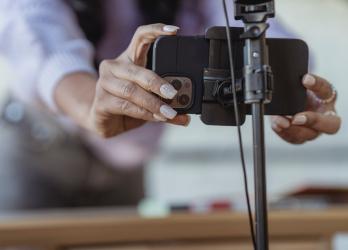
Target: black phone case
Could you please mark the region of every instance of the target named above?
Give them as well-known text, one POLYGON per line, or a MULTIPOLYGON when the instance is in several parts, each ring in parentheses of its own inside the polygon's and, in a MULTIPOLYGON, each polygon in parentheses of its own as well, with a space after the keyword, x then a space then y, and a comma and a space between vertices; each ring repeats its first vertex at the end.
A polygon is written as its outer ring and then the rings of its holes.
MULTIPOLYGON (((183 110, 178 110, 179 113, 201 114, 202 110, 202 101, 204 88, 203 83, 203 73, 205 68, 213 63, 208 58, 214 58, 214 63, 224 69, 228 69, 229 65, 227 47, 227 42, 221 43, 221 48, 217 54, 212 56, 209 50, 211 41, 204 36, 170 36, 157 39, 153 48, 152 69, 161 76, 185 76, 191 79, 193 83, 193 102, 190 108, 183 110)), ((292 115, 304 111, 306 104, 306 90, 302 84, 302 78, 308 71, 308 47, 304 41, 296 39, 277 39, 269 38, 267 42, 269 49, 269 60, 274 76, 274 83, 273 98, 271 103, 266 105, 265 113, 268 115, 292 115)), ((237 78, 242 76, 242 71, 244 63, 243 54, 244 42, 236 38, 233 43, 235 70, 237 78)), ((250 108, 246 105, 245 110, 247 114, 250 114, 250 108)), ((240 28, 237 32, 241 32, 240 28)))

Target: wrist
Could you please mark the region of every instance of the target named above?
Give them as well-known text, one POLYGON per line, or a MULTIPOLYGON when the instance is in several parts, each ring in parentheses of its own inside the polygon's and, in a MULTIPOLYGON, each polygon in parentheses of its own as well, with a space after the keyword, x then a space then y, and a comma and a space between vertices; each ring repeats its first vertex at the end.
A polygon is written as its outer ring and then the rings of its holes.
POLYGON ((55 90, 54 94, 54 98, 58 108, 61 113, 68 116, 80 126, 88 129, 88 123, 90 112, 92 107, 95 94, 95 90, 97 79, 95 75, 88 73, 79 72, 65 76, 58 84, 55 90))

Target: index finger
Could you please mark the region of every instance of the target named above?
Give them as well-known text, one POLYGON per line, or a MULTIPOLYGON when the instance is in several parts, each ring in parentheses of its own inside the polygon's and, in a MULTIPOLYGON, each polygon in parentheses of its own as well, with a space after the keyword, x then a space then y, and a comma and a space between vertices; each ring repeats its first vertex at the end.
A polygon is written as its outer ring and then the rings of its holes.
POLYGON ((311 74, 306 74, 303 78, 303 84, 307 89, 311 91, 319 98, 324 100, 329 98, 331 97, 333 93, 333 89, 330 83, 325 79, 315 75, 311 74))
POLYGON ((171 25, 167 25, 160 23, 155 23, 157 24, 152 24, 140 26, 137 29, 132 39, 131 44, 135 43, 136 44, 140 42, 144 42, 145 41, 150 43, 154 41, 157 37, 164 35, 175 35, 179 29, 179 27, 171 25))
POLYGON ((160 23, 156 23, 158 24, 154 24, 139 26, 136 31, 131 41, 129 46, 126 51, 130 56, 130 58, 140 57, 142 56, 146 56, 150 44, 152 44, 157 38, 161 36, 172 35, 176 35, 176 34, 179 29, 179 27, 171 25, 167 25, 160 23))

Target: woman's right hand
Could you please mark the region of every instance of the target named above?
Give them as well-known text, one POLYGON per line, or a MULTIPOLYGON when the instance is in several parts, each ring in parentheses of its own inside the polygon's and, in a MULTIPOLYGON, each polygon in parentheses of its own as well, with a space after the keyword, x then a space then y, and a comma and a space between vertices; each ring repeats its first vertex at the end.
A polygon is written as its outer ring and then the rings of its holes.
POLYGON ((173 99, 177 93, 173 86, 153 72, 145 68, 148 50, 157 37, 165 35, 176 35, 178 27, 161 24, 154 24, 139 27, 135 33, 131 42, 127 50, 114 60, 106 60, 101 63, 99 71, 99 78, 96 85, 95 93, 92 104, 87 117, 87 127, 93 131, 104 137, 110 137, 118 135, 131 129, 137 128, 148 121, 163 122, 168 122, 173 124, 186 126, 191 121, 188 115, 177 115, 177 112, 159 98, 159 96, 166 99, 173 99))

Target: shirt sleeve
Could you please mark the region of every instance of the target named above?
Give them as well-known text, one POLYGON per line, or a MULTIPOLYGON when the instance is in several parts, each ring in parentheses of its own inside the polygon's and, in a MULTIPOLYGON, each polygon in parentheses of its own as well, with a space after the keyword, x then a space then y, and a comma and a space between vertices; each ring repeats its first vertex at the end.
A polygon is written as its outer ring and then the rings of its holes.
POLYGON ((73 12, 67 5, 64 0, 0 0, 0 52, 8 61, 15 72, 18 79, 16 89, 22 91, 24 95, 38 96, 52 109, 56 111, 57 109, 53 96, 54 91, 57 84, 64 76, 76 72, 88 72, 92 74, 96 74, 93 64, 94 51, 93 47, 85 38, 80 28, 73 12))

